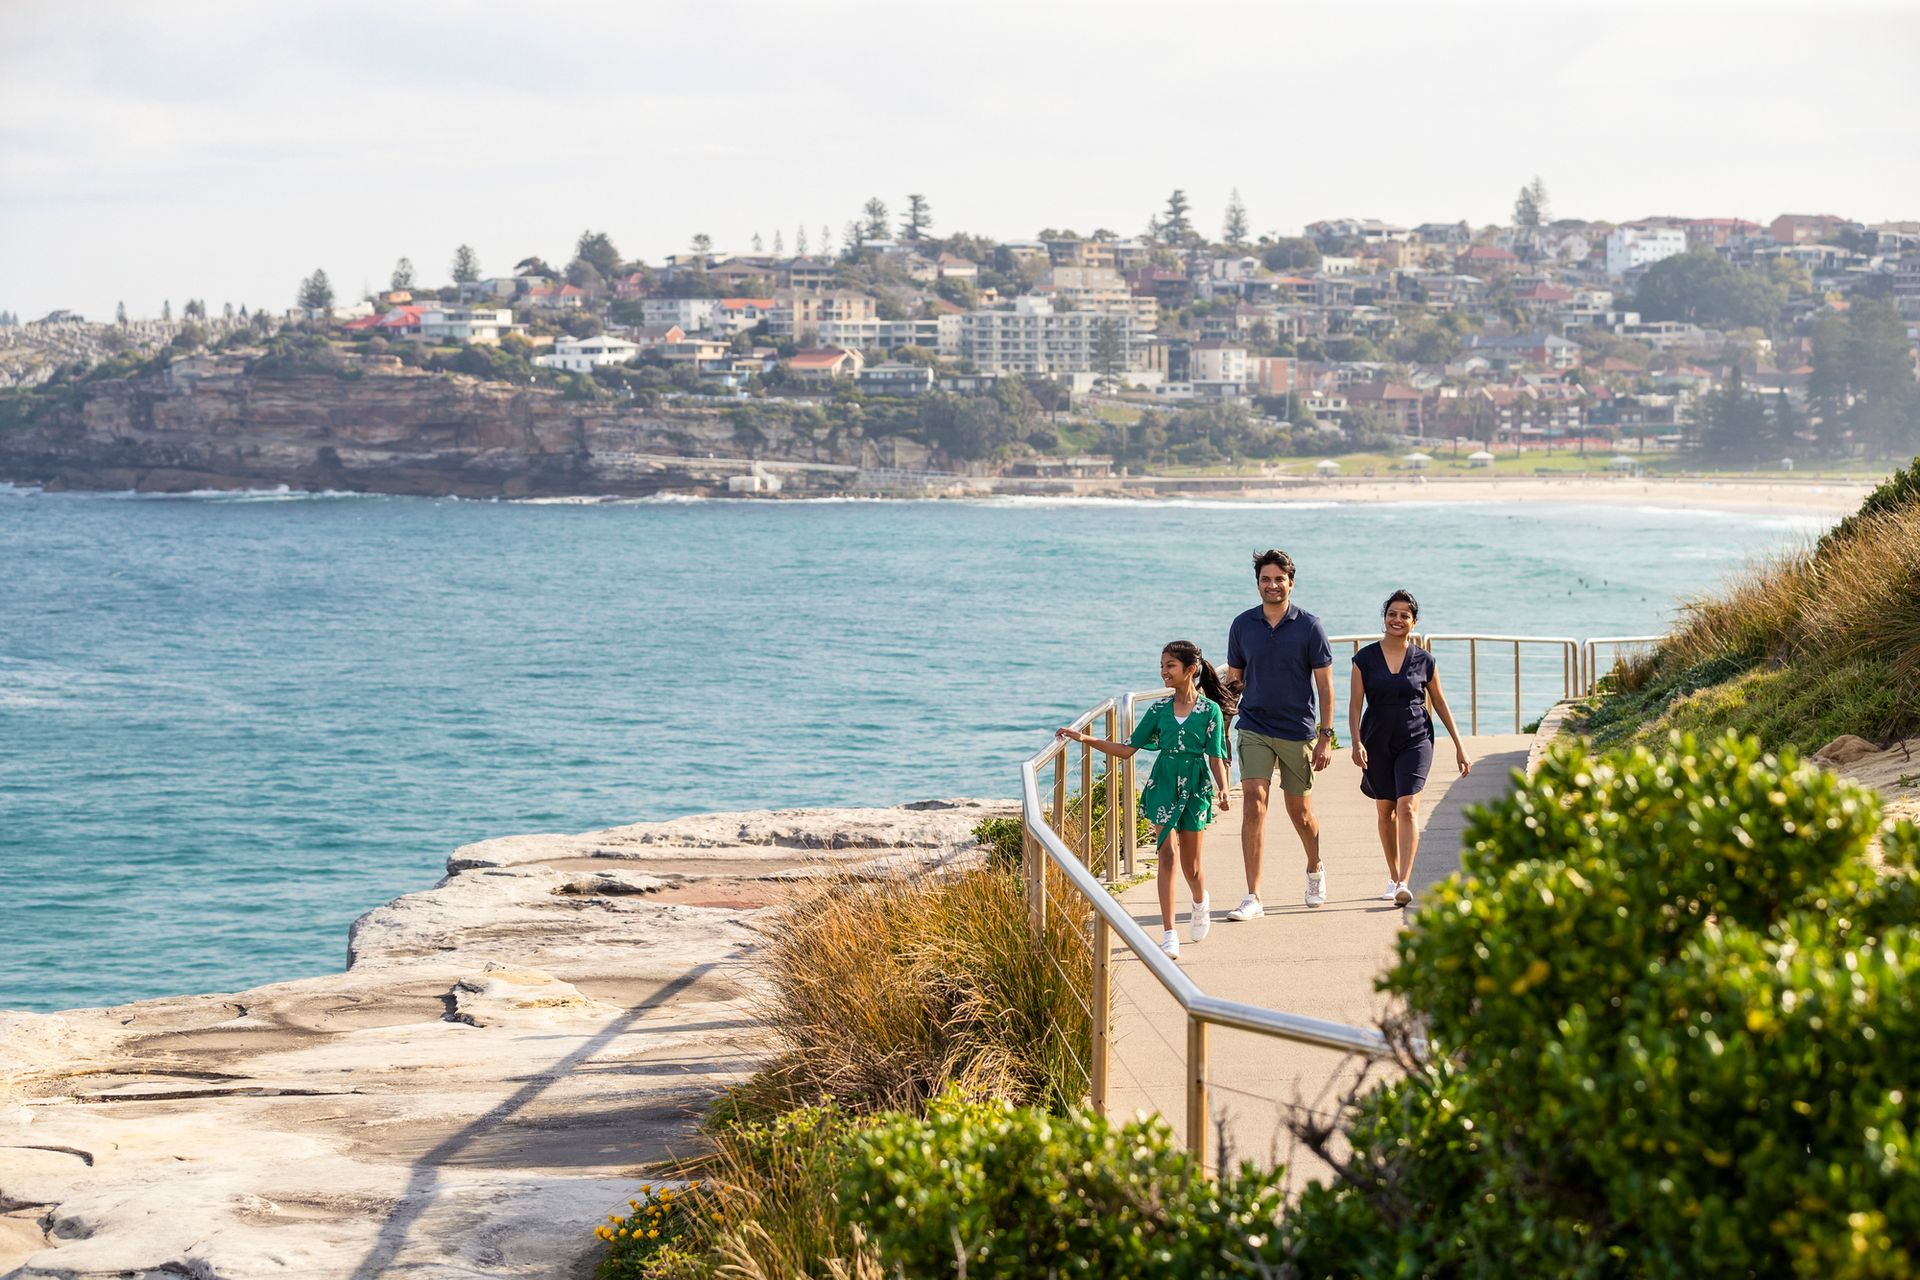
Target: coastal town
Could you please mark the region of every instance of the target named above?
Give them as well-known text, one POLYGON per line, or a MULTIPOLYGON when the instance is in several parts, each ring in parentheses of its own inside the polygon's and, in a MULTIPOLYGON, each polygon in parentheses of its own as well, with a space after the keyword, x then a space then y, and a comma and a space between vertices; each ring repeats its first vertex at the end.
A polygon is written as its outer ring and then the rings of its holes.
POLYGON ((463 244, 438 285, 401 259, 385 288, 345 298, 321 269, 299 283, 298 305, 285 311, 167 301, 157 318, 94 320, 62 311, 24 323, 0 314, 0 384, 18 396, 111 373, 330 372, 346 377, 450 375, 553 388, 570 401, 727 408, 744 441, 811 404, 841 424, 853 413, 868 436, 916 437, 948 467, 1092 477, 1148 466, 1235 466, 1317 456, 1333 472, 1340 456, 1370 450, 1424 466, 1422 449, 1469 444, 1476 465, 1531 451, 1662 456, 1777 470, 1823 458, 1909 456, 1920 444, 1920 220, 1870 224, 1833 214, 1782 213, 1763 223, 1733 216, 1647 217, 1617 224, 1554 217, 1538 178, 1521 188, 1507 225, 1326 218, 1291 236, 1256 234, 1236 192, 1215 235, 1203 234, 1185 192, 1174 191, 1141 234, 1046 228, 1029 240, 937 233, 930 201, 912 194, 897 211, 876 196, 844 227, 768 231, 729 251, 703 236, 656 264, 624 259, 608 232, 584 232, 561 267, 534 255, 493 273, 463 244))

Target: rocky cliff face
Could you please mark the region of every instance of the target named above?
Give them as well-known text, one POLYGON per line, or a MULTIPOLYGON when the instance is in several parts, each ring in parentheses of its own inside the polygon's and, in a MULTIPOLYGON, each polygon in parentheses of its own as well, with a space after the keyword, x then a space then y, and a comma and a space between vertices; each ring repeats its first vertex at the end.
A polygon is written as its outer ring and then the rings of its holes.
POLYGON ((858 467, 926 468, 927 452, 909 441, 871 441, 851 431, 772 432, 750 443, 738 438, 725 411, 691 409, 666 412, 567 401, 554 391, 409 371, 345 378, 330 375, 259 378, 210 362, 187 362, 154 377, 101 382, 76 405, 50 412, 30 427, 0 435, 0 479, 66 488, 170 492, 279 486, 403 494, 496 497, 597 494, 640 496, 664 490, 725 492, 728 478, 749 473, 755 461, 779 463, 784 490, 834 490, 852 485, 858 467))

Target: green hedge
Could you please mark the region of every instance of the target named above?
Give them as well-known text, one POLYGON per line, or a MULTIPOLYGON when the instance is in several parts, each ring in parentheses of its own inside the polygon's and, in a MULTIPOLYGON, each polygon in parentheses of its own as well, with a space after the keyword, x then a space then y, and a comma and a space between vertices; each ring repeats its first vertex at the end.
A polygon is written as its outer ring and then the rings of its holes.
POLYGON ((1920 1123, 1920 897, 1912 871, 1920 835, 1907 823, 1885 836, 1886 875, 1867 858, 1880 816, 1873 795, 1791 755, 1767 756, 1754 740, 1675 738, 1666 752, 1595 755, 1579 744, 1556 747, 1533 780, 1471 817, 1461 874, 1430 892, 1384 984, 1419 1011, 1439 1057, 1433 1066, 1368 1097, 1350 1133, 1357 1159, 1353 1183, 1308 1194, 1288 1229, 1287 1257, 1301 1275, 1908 1276, 1920 1265, 1920 1173, 1912 1138, 1920 1123))

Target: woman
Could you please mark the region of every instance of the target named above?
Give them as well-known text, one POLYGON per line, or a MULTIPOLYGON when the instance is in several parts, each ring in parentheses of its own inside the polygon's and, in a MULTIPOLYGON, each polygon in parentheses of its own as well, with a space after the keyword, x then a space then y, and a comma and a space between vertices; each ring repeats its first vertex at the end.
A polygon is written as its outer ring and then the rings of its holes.
POLYGON ((1160 677, 1174 692, 1172 697, 1152 704, 1142 716, 1127 744, 1106 741, 1068 728, 1059 729, 1056 736, 1079 742, 1113 757, 1129 758, 1142 749, 1159 751, 1140 801, 1140 811, 1154 826, 1158 850, 1157 883, 1163 926, 1162 950, 1172 959, 1179 956, 1179 941, 1174 925, 1173 857, 1168 856, 1177 835, 1178 861, 1192 897, 1190 938, 1197 943, 1210 932, 1210 899, 1205 890, 1201 864, 1202 835, 1213 819, 1215 797, 1222 812, 1229 809, 1225 725, 1233 711, 1214 668, 1191 641, 1174 641, 1165 646, 1160 657, 1160 677))
POLYGON ((1360 650, 1354 655, 1349 704, 1349 723, 1353 762, 1363 771, 1361 790, 1375 800, 1379 834, 1389 873, 1389 884, 1380 897, 1404 906, 1411 902, 1410 876, 1418 844, 1418 805, 1433 756, 1434 730, 1427 703, 1438 713, 1454 743, 1460 775, 1469 775, 1472 766, 1445 699, 1432 655, 1410 641, 1419 605, 1408 591, 1396 590, 1384 604, 1382 640, 1360 650))

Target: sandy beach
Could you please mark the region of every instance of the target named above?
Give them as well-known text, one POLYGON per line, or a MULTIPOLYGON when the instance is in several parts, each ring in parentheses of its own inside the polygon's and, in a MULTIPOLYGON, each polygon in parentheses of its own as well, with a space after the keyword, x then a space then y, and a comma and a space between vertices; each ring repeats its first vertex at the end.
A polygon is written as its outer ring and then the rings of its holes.
POLYGON ((1231 498, 1267 501, 1379 503, 1406 502, 1458 502, 1621 505, 1737 512, 1765 511, 1846 514, 1856 509, 1874 486, 1871 482, 1841 479, 1713 479, 1588 476, 1479 477, 1410 475, 1345 479, 1166 478, 1148 482, 1160 496, 1231 498))

